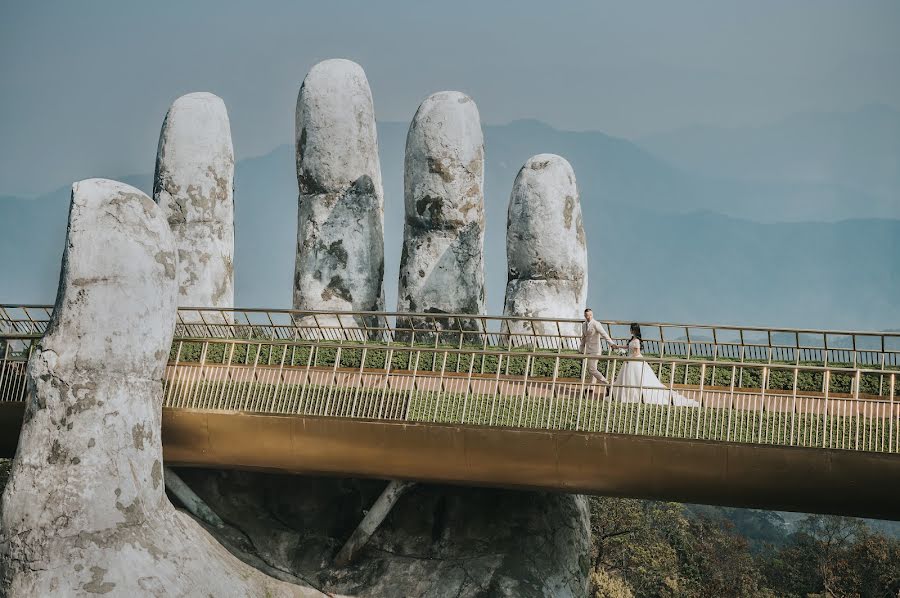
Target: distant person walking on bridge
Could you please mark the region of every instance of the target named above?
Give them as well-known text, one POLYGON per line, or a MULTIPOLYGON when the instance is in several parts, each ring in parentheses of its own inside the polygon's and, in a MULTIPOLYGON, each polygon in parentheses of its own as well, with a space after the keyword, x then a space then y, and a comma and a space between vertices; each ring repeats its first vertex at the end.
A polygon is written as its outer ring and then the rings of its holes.
MULTIPOLYGON (((584 310, 584 316, 585 320, 582 324, 582 331, 579 352, 586 355, 598 355, 602 354, 603 350, 601 343, 601 338, 607 342, 610 348, 618 349, 622 347, 614 342, 601 323, 593 318, 593 314, 592 309, 588 308, 584 310)), ((597 368, 598 359, 586 359, 585 361, 588 373, 594 381, 603 385, 608 385, 607 379, 597 368)))

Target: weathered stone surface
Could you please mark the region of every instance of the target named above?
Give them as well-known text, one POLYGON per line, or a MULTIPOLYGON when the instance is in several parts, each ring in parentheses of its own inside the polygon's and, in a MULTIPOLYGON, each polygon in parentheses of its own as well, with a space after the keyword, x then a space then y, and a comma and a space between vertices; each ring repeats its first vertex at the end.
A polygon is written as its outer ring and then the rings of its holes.
MULTIPOLYGON (((234 156, 228 115, 223 101, 211 93, 191 93, 177 99, 170 108, 163 123, 159 141, 154 184, 154 199, 160 206, 174 234, 178 253, 179 287, 178 304, 184 307, 211 307, 230 308, 234 306, 234 217, 233 198, 234 156)), ((215 322, 225 319, 217 312, 203 312, 203 320, 215 322)), ((182 316, 189 320, 201 321, 200 312, 187 312, 182 316)))
MULTIPOLYGON (((405 199, 405 227, 399 279, 398 312, 412 312, 484 314, 485 300, 483 253, 485 223, 483 190, 484 160, 483 139, 477 107, 469 97, 459 92, 447 91, 431 95, 421 104, 410 126, 406 143, 404 195, 405 199)), ((467 319, 460 323, 441 318, 439 327, 454 329, 461 324, 464 329, 477 329, 478 321, 467 319)), ((417 327, 428 328, 432 325, 418 318, 402 319, 401 325, 410 323, 417 327)))
MULTIPOLYGON (((360 66, 350 61, 335 59, 318 63, 308 72, 299 92, 296 111, 296 151, 299 192, 298 235, 293 297, 293 308, 303 310, 342 310, 371 311, 383 309, 384 242, 383 237, 383 194, 372 96, 365 74, 360 66)), ((338 326, 334 318, 320 317, 319 324, 338 326)), ((301 324, 313 325, 312 318, 301 319, 301 324)), ((351 326, 359 325, 362 319, 348 321, 351 326)))
POLYGON ((189 517, 175 510, 164 495, 160 426, 163 376, 173 334, 178 292, 176 244, 161 210, 150 198, 134 188, 113 181, 94 179, 74 184, 66 246, 63 257, 58 294, 51 324, 28 363, 28 402, 16 456, 3 498, 0 532, 0 596, 110 596, 313 596, 312 591, 268 578, 234 558, 189 517))
POLYGON ((417 485, 404 494, 349 567, 335 567, 331 561, 384 488, 385 482, 370 480, 347 480, 236 472, 212 472, 186 469, 179 471, 186 481, 231 526, 211 532, 238 551, 255 552, 268 566, 302 575, 327 591, 362 597, 404 596, 451 597, 577 597, 586 596, 590 552, 588 507, 584 498, 558 494, 427 485, 417 485))
MULTIPOLYGON (((582 318, 587 296, 587 254, 580 202, 574 174, 570 165, 562 156, 543 154, 530 158, 519 171, 513 186, 508 209, 507 236, 508 279, 503 313, 508 316, 555 318, 582 318)), ((526 344, 548 347, 558 347, 558 331, 555 323, 532 322, 525 320, 511 320, 508 324, 512 344, 526 344)), ((560 326, 560 332, 566 336, 578 333, 577 324, 560 326)))

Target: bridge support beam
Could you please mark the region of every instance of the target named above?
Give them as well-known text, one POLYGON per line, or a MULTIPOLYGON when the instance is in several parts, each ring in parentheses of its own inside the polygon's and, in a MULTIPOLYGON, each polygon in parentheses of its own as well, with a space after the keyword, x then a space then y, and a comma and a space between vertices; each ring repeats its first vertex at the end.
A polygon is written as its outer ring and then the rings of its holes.
POLYGON ((169 467, 164 467, 164 481, 165 489, 174 495, 184 506, 188 511, 200 519, 213 526, 219 528, 224 528, 224 523, 218 515, 169 467))
POLYGON ((338 553, 334 560, 334 564, 338 567, 342 567, 348 565, 359 551, 368 541, 371 536, 384 520, 398 499, 411 487, 415 484, 414 482, 391 480, 369 510, 353 533, 338 553))

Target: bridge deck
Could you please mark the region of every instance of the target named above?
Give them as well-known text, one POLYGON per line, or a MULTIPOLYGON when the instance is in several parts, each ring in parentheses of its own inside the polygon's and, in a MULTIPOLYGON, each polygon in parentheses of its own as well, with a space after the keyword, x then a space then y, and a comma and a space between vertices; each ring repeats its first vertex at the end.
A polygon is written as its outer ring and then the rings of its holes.
MULTIPOLYGON (((162 389, 164 458, 173 465, 228 467, 300 473, 407 479, 435 482, 595 493, 742 506, 900 518, 900 407, 895 400, 900 382, 897 369, 871 369, 784 363, 645 357, 665 388, 612 388, 611 397, 585 380, 584 355, 505 349, 483 349, 336 343, 318 340, 181 339, 176 340, 162 389), (674 392, 697 403, 690 405, 670 404, 674 392)), ((8 343, 0 361, 0 451, 13 452, 24 406, 28 343, 13 351, 8 343)), ((631 360, 616 356, 595 356, 610 379, 631 360)))
MULTIPOLYGON (((874 395, 831 394, 826 403, 824 393, 743 388, 703 387, 673 383, 672 390, 699 403, 696 407, 617 401, 621 387, 613 387, 611 397, 603 398, 604 387, 572 379, 525 378, 521 376, 409 371, 357 370, 346 368, 182 364, 168 367, 164 406, 179 408, 418 422, 615 433, 889 452, 900 450, 894 426, 900 425, 900 405, 874 395)), ((670 390, 632 389, 665 401, 670 390)))

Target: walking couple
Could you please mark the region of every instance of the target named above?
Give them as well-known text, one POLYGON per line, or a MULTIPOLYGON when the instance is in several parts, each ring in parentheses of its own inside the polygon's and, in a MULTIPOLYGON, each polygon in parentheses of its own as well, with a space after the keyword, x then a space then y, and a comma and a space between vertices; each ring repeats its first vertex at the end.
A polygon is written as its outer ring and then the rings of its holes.
MULTIPOLYGON (((668 389, 658 378, 649 365, 643 361, 626 361, 622 365, 612 386, 612 397, 622 402, 688 406, 698 406, 698 402, 668 389)), ((602 355, 601 339, 606 341, 611 349, 627 350, 627 358, 638 359, 643 357, 641 353, 642 343, 640 326, 635 323, 631 324, 631 338, 626 345, 617 344, 609 335, 600 322, 594 319, 592 310, 589 308, 584 310, 584 320, 581 329, 580 353, 587 355, 602 355)), ((598 359, 585 359, 587 372, 593 381, 605 387, 609 386, 608 379, 597 369, 598 359)))

